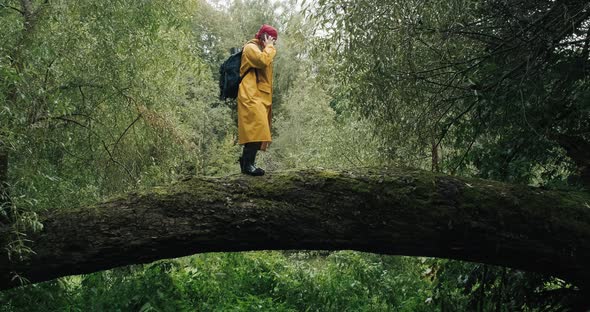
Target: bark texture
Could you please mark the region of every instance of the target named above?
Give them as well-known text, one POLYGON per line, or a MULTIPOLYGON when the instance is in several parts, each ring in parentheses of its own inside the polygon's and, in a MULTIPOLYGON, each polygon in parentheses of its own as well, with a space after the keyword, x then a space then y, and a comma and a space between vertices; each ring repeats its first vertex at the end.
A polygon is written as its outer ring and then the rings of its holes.
POLYGON ((350 249, 384 254, 440 257, 485 263, 551 274, 573 282, 583 289, 588 289, 590 278, 590 195, 582 192, 560 192, 474 179, 464 179, 409 169, 396 169, 384 171, 371 170, 361 173, 318 170, 273 173, 261 178, 234 176, 222 178, 193 178, 169 187, 159 187, 143 193, 134 193, 91 207, 53 210, 44 214, 44 230, 35 237, 32 247, 36 253, 29 261, 14 263, 0 257, 0 289, 16 286, 13 276, 15 272, 35 283, 67 275, 87 273, 125 265, 206 252, 281 249, 350 249))

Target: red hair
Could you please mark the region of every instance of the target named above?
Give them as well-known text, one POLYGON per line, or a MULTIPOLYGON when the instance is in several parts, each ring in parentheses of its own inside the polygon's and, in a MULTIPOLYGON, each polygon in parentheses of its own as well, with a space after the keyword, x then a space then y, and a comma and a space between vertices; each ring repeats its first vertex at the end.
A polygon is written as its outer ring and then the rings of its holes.
POLYGON ((275 39, 278 39, 278 34, 277 30, 273 27, 269 25, 265 24, 263 24, 256 35, 255 34, 255 38, 261 40, 261 41, 264 40, 263 35, 265 33, 271 36, 275 39))

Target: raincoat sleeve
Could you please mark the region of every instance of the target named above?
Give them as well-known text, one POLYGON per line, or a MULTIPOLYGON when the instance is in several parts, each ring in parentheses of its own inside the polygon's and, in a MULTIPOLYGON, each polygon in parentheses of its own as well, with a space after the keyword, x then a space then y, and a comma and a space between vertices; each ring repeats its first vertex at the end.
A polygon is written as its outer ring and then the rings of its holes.
POLYGON ((265 47, 262 52, 255 44, 247 44, 244 48, 243 53, 246 59, 251 65, 252 67, 260 69, 267 67, 271 64, 276 54, 276 50, 274 45, 270 44, 265 47))

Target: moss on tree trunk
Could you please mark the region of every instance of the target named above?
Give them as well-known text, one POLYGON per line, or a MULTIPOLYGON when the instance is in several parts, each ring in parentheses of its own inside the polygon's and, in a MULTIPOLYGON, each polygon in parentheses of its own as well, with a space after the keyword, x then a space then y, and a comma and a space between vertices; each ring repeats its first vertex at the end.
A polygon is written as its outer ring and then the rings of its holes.
POLYGON ((371 170, 363 173, 314 170, 273 173, 261 178, 234 176, 222 178, 193 178, 168 187, 159 187, 143 193, 134 193, 91 207, 57 209, 44 214, 44 230, 34 238, 33 250, 37 253, 28 261, 13 263, 0 257, 0 288, 14 287, 13 271, 35 283, 67 275, 87 273, 125 265, 206 252, 278 249, 350 249, 384 254, 439 257, 492 264, 555 275, 587 289, 590 279, 590 194, 578 192, 559 192, 482 180, 455 178, 407 168, 385 171, 371 170))

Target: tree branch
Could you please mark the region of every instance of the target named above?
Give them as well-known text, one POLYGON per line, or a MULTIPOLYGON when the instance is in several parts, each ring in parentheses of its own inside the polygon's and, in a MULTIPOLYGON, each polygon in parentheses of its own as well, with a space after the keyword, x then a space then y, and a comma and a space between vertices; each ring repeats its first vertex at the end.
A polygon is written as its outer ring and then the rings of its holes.
POLYGON ((0 3, 0 7, 10 9, 15 11, 19 13, 24 16, 26 14, 23 11, 15 7, 0 3))
POLYGON ((439 146, 452 126, 461 118, 475 107, 475 105, 479 102, 477 98, 476 100, 471 103, 468 107, 453 119, 444 129, 442 133, 440 138, 436 144, 436 146, 439 146))
POLYGON ((129 169, 123 164, 115 159, 111 151, 108 147, 105 141, 99 138, 101 137, 93 131, 87 126, 75 120, 64 117, 52 117, 52 119, 55 119, 64 121, 75 124, 79 126, 87 129, 90 131, 97 137, 101 140, 102 145, 104 149, 109 157, 110 160, 117 165, 125 170, 125 171, 129 176, 132 181, 137 181, 137 180, 133 175, 129 169))
POLYGON ((119 137, 116 141, 113 147, 113 151, 115 151, 120 141, 134 124, 141 119, 142 115, 141 112, 134 120, 131 124, 128 125, 128 126, 119 137))

